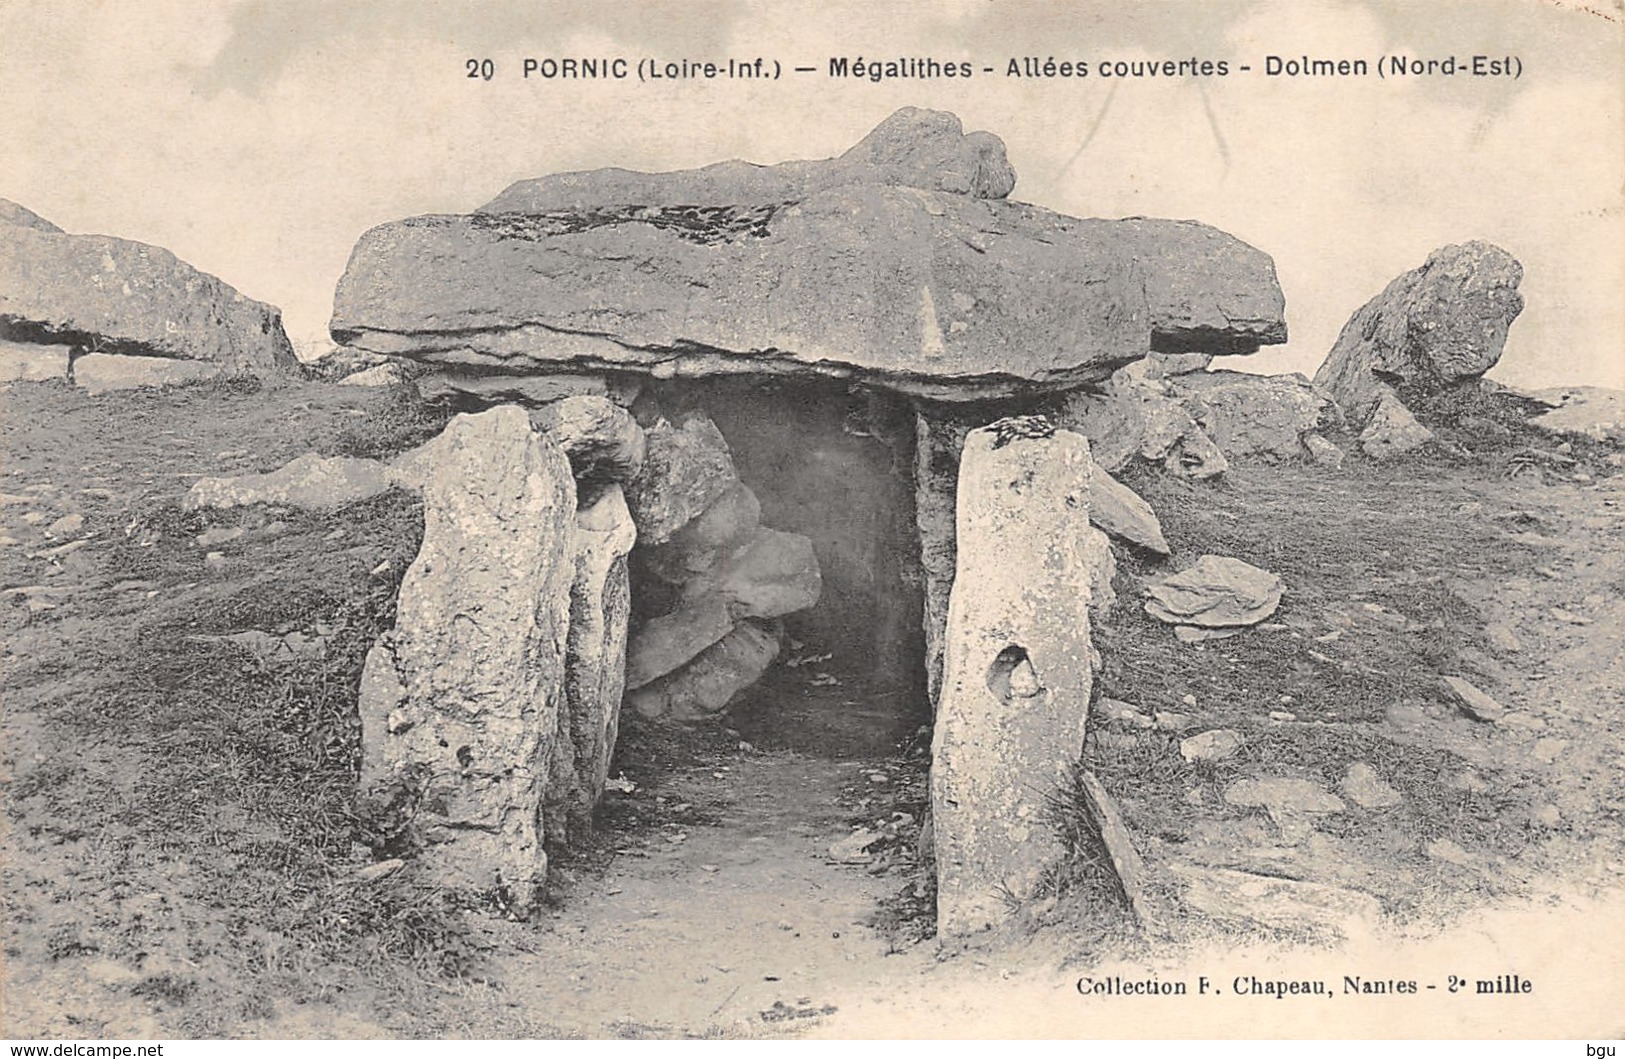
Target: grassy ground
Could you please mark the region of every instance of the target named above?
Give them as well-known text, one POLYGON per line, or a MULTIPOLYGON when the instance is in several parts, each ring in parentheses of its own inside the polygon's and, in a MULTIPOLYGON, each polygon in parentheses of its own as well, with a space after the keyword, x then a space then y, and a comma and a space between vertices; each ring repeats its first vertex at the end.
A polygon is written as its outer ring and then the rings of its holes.
POLYGON ((157 1018, 169 1035, 227 1036, 310 1000, 334 997, 395 964, 436 975, 464 973, 474 959, 465 924, 406 871, 369 883, 354 873, 371 859, 356 830, 353 800, 359 740, 354 704, 364 652, 393 620, 394 592, 422 537, 419 503, 398 491, 334 515, 264 508, 205 515, 183 511, 179 500, 200 474, 269 471, 305 450, 372 455, 418 442, 439 425, 393 394, 320 386, 268 390, 206 385, 168 392, 116 395, 93 402, 65 387, 19 387, 7 395, 5 492, 24 499, 4 506, 12 545, 0 553, 7 598, 7 953, 15 967, 44 966, 78 956, 127 1004, 97 996, 29 995, 13 972, 8 1003, 46 1002, 46 1025, 79 1036, 124 1036, 157 1018), (84 520, 68 537, 87 543, 63 556, 38 556, 58 544, 25 519, 29 511, 84 520))

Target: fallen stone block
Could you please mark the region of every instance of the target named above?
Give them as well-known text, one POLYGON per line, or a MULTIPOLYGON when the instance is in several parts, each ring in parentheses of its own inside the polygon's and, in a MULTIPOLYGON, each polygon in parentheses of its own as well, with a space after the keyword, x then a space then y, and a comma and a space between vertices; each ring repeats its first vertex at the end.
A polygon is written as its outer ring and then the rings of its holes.
POLYGON ((183 385, 220 377, 226 372, 222 365, 210 361, 172 359, 154 356, 133 356, 93 353, 78 357, 73 364, 73 378, 76 385, 93 395, 123 390, 183 385))
POLYGON ((1279 605, 1284 589, 1279 577, 1238 559, 1204 554, 1191 567, 1146 584, 1145 592, 1150 598, 1144 606, 1149 614, 1169 624, 1214 627, 1253 625, 1266 619, 1279 605))

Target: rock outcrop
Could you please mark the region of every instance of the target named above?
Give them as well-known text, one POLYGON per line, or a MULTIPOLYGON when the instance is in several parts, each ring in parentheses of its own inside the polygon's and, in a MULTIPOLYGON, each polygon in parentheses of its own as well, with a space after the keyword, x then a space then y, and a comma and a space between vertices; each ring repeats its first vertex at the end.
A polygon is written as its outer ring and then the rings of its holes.
POLYGON ((1427 439, 1405 424, 1393 425, 1396 414, 1385 399, 1391 395, 1412 414, 1425 411, 1429 403, 1443 392, 1474 385, 1500 358, 1510 326, 1523 309, 1521 265, 1507 251, 1486 242, 1476 241, 1435 249, 1422 266, 1400 276, 1353 314, 1313 380, 1331 394, 1347 415, 1351 431, 1363 432, 1379 414, 1386 422, 1374 436, 1372 456, 1393 455, 1416 447, 1427 439))
POLYGON ((1149 377, 1146 368, 1136 363, 1115 372, 1098 392, 1080 390, 1067 394, 1058 417, 1060 424, 1089 438, 1096 463, 1111 474, 1138 460, 1153 464, 1168 472, 1201 479, 1223 474, 1230 466, 1224 454, 1191 415, 1168 377, 1149 377))
POLYGON ((1302 375, 1296 373, 1266 376, 1227 371, 1199 371, 1179 374, 1168 380, 1171 391, 1227 459, 1258 457, 1270 459, 1300 459, 1312 454, 1307 438, 1341 429, 1342 413, 1330 395, 1302 375))
POLYGON ((335 339, 370 351, 516 374, 618 370, 664 377, 740 374, 850 377, 907 393, 954 401, 1003 396, 1094 382, 1150 350, 1242 353, 1285 338, 1282 299, 1269 257, 1219 231, 1190 221, 1084 221, 1003 199, 1013 184, 1000 141, 984 132, 964 136, 952 114, 903 110, 840 159, 763 168, 732 162, 686 173, 635 174, 614 170, 558 176, 516 185, 475 215, 419 217, 375 228, 361 237, 337 292, 331 330, 335 339))
POLYGON ((411 793, 421 840, 434 848, 425 864, 430 876, 448 888, 494 895, 520 916, 532 909, 546 871, 542 814, 564 708, 577 527, 574 488, 567 459, 554 442, 533 432, 524 411, 510 407, 456 418, 431 445, 423 480, 425 539, 401 586, 395 629, 368 655, 361 696, 365 785, 402 787, 411 793))
POLYGON ((947 620, 944 675, 936 719, 931 784, 938 881, 938 931, 943 938, 961 937, 1000 922, 1008 913, 1007 897, 1029 897, 1045 869, 1057 861, 1061 851, 1044 814, 1045 800, 1066 778, 1082 752, 1093 676, 1089 607, 1106 550, 1090 547, 1095 531, 1079 529, 1088 510, 1091 463, 1087 441, 1072 432, 1014 429, 1008 419, 967 435, 958 483, 957 564, 947 620))
MULTIPOLYGON (((276 308, 247 298, 214 276, 203 273, 161 248, 115 237, 68 234, 16 204, 0 200, 0 340, 76 345, 85 352, 206 363, 218 374, 274 376, 298 373, 298 364, 276 308)), ((101 372, 105 381, 119 378, 110 366, 101 372)), ((131 385, 161 385, 167 378, 152 382, 137 378, 131 385)))
POLYGON ((1233 458, 1277 460, 1316 458, 1323 433, 1342 427, 1342 413, 1329 393, 1299 374, 1264 376, 1228 371, 1207 371, 1199 357, 1155 355, 1120 369, 1097 391, 1082 390, 1067 395, 1060 420, 1089 438, 1098 463, 1113 474, 1136 460, 1158 465, 1168 472, 1204 479, 1224 472, 1233 458))

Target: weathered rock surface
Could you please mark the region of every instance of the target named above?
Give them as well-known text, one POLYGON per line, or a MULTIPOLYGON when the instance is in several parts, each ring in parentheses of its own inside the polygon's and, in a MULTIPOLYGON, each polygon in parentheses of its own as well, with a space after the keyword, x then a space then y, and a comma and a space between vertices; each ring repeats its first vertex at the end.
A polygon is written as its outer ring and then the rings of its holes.
POLYGON ((198 271, 162 248, 106 236, 70 235, 13 203, 6 203, 0 225, 0 339, 78 344, 99 352, 211 362, 227 373, 269 376, 297 373, 298 365, 276 308, 247 298, 214 276, 198 271))
POLYGON ((1486 242, 1475 241, 1436 249, 1422 266, 1398 277, 1352 316, 1315 376, 1315 382, 1332 394, 1347 416, 1352 430, 1365 429, 1385 393, 1397 393, 1413 411, 1420 411, 1430 397, 1446 389, 1474 383, 1499 360, 1510 326, 1524 306, 1518 290, 1523 267, 1507 251, 1486 242))
POLYGON ((173 359, 153 356, 136 356, 96 353, 78 357, 73 362, 73 379, 77 385, 93 395, 122 390, 184 385, 219 377, 229 372, 221 364, 205 361, 173 359))
POLYGON ((1380 774, 1368 763, 1362 761, 1350 764, 1340 784, 1343 795, 1360 807, 1369 810, 1380 810, 1394 807, 1402 803, 1403 796, 1382 778, 1380 774))
POLYGON ((1241 734, 1233 729, 1212 729, 1184 739, 1180 744, 1180 753, 1185 760, 1193 762, 1212 762, 1224 760, 1235 755, 1246 742, 1241 734))
POLYGON ((1345 454, 1336 444, 1318 434, 1310 433, 1303 436, 1303 443, 1313 461, 1323 466, 1334 468, 1341 467, 1345 459, 1345 454))
POLYGON ((591 830, 592 812, 603 792, 617 736, 625 679, 627 634, 630 604, 627 556, 635 543, 636 532, 620 488, 612 485, 601 491, 594 502, 577 513, 575 521, 575 575, 571 587, 563 693, 544 803, 545 836, 548 842, 571 843, 591 830))
POLYGON ((1079 787, 1111 864, 1126 902, 1138 922, 1147 927, 1153 926, 1149 903, 1146 899, 1143 863, 1115 801, 1092 772, 1085 770, 1081 773, 1079 787))
POLYGON ((228 477, 204 477, 194 483, 182 503, 189 509, 208 507, 223 509, 258 504, 277 504, 322 511, 332 511, 383 493, 402 480, 390 467, 375 460, 349 457, 322 457, 312 452, 296 458, 277 470, 263 474, 228 477))
POLYGON ((338 380, 338 385, 369 387, 400 385, 410 381, 410 374, 397 363, 382 363, 345 376, 338 380))
POLYGON ((1114 474, 1136 459, 1160 465, 1166 471, 1201 479, 1215 476, 1229 469, 1224 453, 1202 429, 1183 402, 1170 377, 1152 378, 1144 366, 1135 363, 1115 372, 1098 393, 1077 391, 1067 394, 1058 417, 1060 424, 1089 438, 1097 465, 1114 474))
POLYGON ((1342 800, 1309 780, 1293 777, 1263 777, 1237 780, 1226 788, 1224 795, 1225 801, 1233 806, 1263 808, 1273 811, 1312 813, 1333 813, 1343 811, 1346 807, 1342 800))
POLYGON ((1383 391, 1376 399, 1364 429, 1359 436, 1360 447, 1368 456, 1379 460, 1397 457, 1421 448, 1435 437, 1415 416, 1392 391, 1383 391))
POLYGON ((306 378, 326 382, 359 385, 378 385, 383 383, 372 381, 387 378, 391 383, 402 381, 422 372, 421 367, 409 361, 342 347, 332 347, 314 359, 302 363, 301 367, 306 378))
POLYGON ((1306 435, 1338 428, 1342 416, 1331 396, 1300 374, 1264 376, 1227 371, 1211 372, 1182 373, 1169 381, 1189 413, 1229 460, 1252 455, 1291 460, 1306 455, 1306 435))
POLYGON ((1282 597, 1283 585, 1277 576, 1238 559, 1204 554, 1191 567, 1148 583, 1145 590, 1149 597, 1145 610, 1158 619, 1171 624, 1219 627, 1254 625, 1274 612, 1282 597))
POLYGON ((1283 302, 1269 257, 1203 224, 1159 220, 1083 221, 1003 200, 1002 144, 984 133, 962 138, 952 115, 901 111, 841 160, 766 169, 730 164, 690 173, 644 175, 612 170, 550 178, 517 186, 474 215, 420 217, 376 228, 362 236, 336 294, 332 332, 337 340, 376 352, 525 373, 617 369, 665 377, 741 373, 851 376, 913 394, 961 401, 1095 381, 1151 350, 1237 353, 1284 340, 1283 302))
POLYGON ((570 396, 531 412, 531 420, 536 429, 550 434, 564 449, 577 478, 598 481, 628 482, 636 478, 643 466, 647 450, 647 443, 643 430, 627 411, 604 396, 570 396))
POLYGON ((53 344, 20 343, 0 341, 0 383, 19 381, 47 381, 67 379, 72 346, 53 344))
POLYGON ((1159 379, 1197 372, 1202 372, 1208 369, 1213 359, 1213 354, 1203 353, 1162 353, 1153 351, 1144 359, 1146 378, 1159 379))
POLYGON ((1460 710, 1474 720, 1489 723, 1497 722, 1505 718, 1508 711, 1503 705, 1462 677, 1456 676, 1446 676, 1442 679, 1456 697, 1460 710))
POLYGON ((722 162, 697 170, 652 174, 613 169, 560 174, 518 182, 480 209, 485 213, 542 213, 668 203, 708 206, 747 202, 788 202, 801 200, 819 191, 846 185, 896 186, 996 200, 1009 195, 1017 177, 1008 163, 1003 142, 985 131, 966 135, 958 118, 950 113, 908 107, 895 112, 843 155, 824 161, 794 161, 766 167, 739 161, 722 162))
POLYGON ((1102 469, 1095 467, 1090 477, 1090 521, 1106 533, 1165 556, 1171 553, 1161 530, 1160 523, 1150 505, 1134 491, 1123 485, 1102 469))
POLYGON ((630 690, 638 688, 681 667, 727 635, 738 623, 728 610, 725 600, 713 595, 692 604, 649 619, 638 626, 631 634, 627 652, 626 687, 630 690))
POLYGON ((362 683, 363 783, 372 787, 395 785, 411 792, 428 876, 450 888, 496 893, 519 915, 532 909, 546 871, 541 814, 563 706, 572 583, 576 581, 577 528, 573 484, 563 451, 532 431, 523 409, 509 407, 456 418, 434 442, 424 483, 424 545, 401 584, 396 626, 369 655, 362 683))
POLYGON ((695 577, 716 569, 730 550, 754 536, 760 524, 761 506, 754 493, 742 483, 735 483, 697 517, 674 533, 669 540, 657 546, 643 549, 643 564, 653 575, 672 585, 681 585, 695 577))
POLYGON ((1345 811, 1346 805, 1340 798, 1307 779, 1277 776, 1241 779, 1229 785, 1224 792, 1224 799, 1229 805, 1264 809, 1279 831, 1282 843, 1295 846, 1307 840, 1315 831, 1314 817, 1345 811))
POLYGON ((725 439, 712 421, 703 415, 691 414, 675 425, 663 419, 645 430, 646 454, 643 472, 626 486, 626 500, 637 525, 641 547, 650 548, 664 543, 739 483, 725 439))
POLYGON ((944 639, 956 563, 955 530, 957 480, 964 439, 974 424, 946 408, 921 407, 916 410, 915 481, 915 516, 920 548, 928 698, 934 703, 938 701, 942 682, 944 639))
POLYGON ((48 233, 65 234, 61 228, 17 203, 0 197, 0 225, 9 225, 48 233))
POLYGON ((564 372, 536 375, 492 374, 448 369, 424 372, 417 381, 419 392, 426 401, 448 403, 455 407, 487 407, 499 404, 512 403, 531 406, 543 406, 575 396, 606 396, 610 388, 602 376, 564 372))
POLYGON ((724 709, 737 693, 756 683, 780 653, 782 636, 776 623, 746 619, 682 668, 629 692, 627 702, 645 718, 685 721, 702 719, 724 709))
POLYGON ((1313 930, 1342 936, 1357 924, 1367 927, 1381 920, 1382 908, 1376 898, 1356 890, 1220 868, 1206 868, 1175 861, 1168 864, 1168 870, 1183 883, 1183 901, 1194 910, 1219 920, 1245 923, 1277 930, 1313 930))
POLYGON ((658 415, 645 433, 647 453, 642 472, 627 485, 628 503, 640 537, 633 575, 651 590, 639 599, 656 600, 666 611, 642 616, 630 630, 626 656, 627 702, 647 717, 690 721, 722 710, 737 692, 755 682, 777 656, 782 629, 769 619, 811 608, 820 598, 823 579, 809 538, 761 527, 759 501, 738 479, 727 443, 712 420, 692 411, 674 423, 658 415))
POLYGON ((1043 871, 1060 853, 1043 816, 1044 800, 1078 760, 1084 740, 1092 681, 1089 602, 1097 575, 1079 523, 1087 513, 1091 462, 1086 440, 1065 430, 1047 437, 1021 436, 1002 421, 967 435, 958 479, 957 568, 948 613, 944 674, 936 721, 931 774, 933 821, 938 878, 938 930, 944 938, 963 936, 1001 921, 1009 912, 1002 895, 1029 896, 1043 871))
POLYGON ((1110 472, 1117 472, 1135 459, 1161 465, 1165 470, 1201 479, 1225 472, 1230 458, 1296 459, 1313 454, 1311 437, 1322 441, 1315 432, 1340 427, 1343 417, 1330 395, 1299 374, 1264 376, 1228 371, 1210 372, 1194 366, 1173 370, 1190 356, 1158 356, 1117 370, 1098 392, 1083 390, 1068 395, 1061 414, 1064 423, 1089 437, 1098 462, 1110 472))
POLYGON ((820 569, 810 540, 802 535, 761 528, 748 540, 725 556, 719 567, 685 583, 682 590, 684 600, 696 600, 714 596, 722 599, 729 613, 736 617, 770 618, 783 616, 815 606, 823 590, 820 569))

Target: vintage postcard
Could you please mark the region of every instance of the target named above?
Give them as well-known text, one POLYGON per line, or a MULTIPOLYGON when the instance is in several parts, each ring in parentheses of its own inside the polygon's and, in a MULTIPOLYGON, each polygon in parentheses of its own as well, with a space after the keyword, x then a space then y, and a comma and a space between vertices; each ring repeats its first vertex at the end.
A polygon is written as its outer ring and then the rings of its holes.
POLYGON ((0 490, 1 1033, 16 1056, 121 1041, 137 1056, 192 1040, 1006 1038, 1546 1041, 1551 1054, 1617 1054, 1625 953, 1625 9, 1619 1, 978 0, 530 2, 71 2, 0 7, 0 490))

